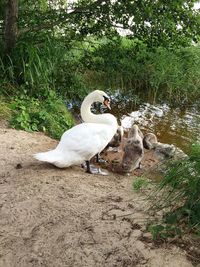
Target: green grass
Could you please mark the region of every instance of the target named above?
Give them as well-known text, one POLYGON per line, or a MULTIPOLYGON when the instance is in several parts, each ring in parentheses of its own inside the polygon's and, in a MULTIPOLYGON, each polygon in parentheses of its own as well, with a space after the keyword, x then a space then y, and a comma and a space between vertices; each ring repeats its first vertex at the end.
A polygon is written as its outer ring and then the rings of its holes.
POLYGON ((132 91, 132 94, 136 94, 147 101, 155 102, 161 99, 167 100, 173 103, 185 103, 194 101, 195 98, 200 97, 200 46, 195 46, 170 50, 160 47, 153 50, 148 48, 144 43, 136 39, 132 40, 126 40, 126 38, 122 38, 121 41, 116 42, 110 40, 92 49, 84 56, 82 61, 87 67, 85 74, 85 81, 90 87, 97 86, 101 86, 101 88, 110 88, 114 89, 119 88, 123 91, 132 91))
POLYGON ((154 195, 154 203, 151 209, 164 212, 162 228, 160 224, 151 226, 151 231, 156 232, 157 236, 169 233, 174 235, 187 232, 191 232, 195 233, 200 236, 200 144, 194 144, 192 148, 188 158, 183 160, 174 162, 169 165, 166 174, 163 179, 158 185, 152 195, 154 195))
POLYGON ((23 93, 26 89, 26 94, 33 97, 42 97, 50 91, 53 90, 66 99, 79 100, 89 91, 94 89, 113 90, 119 89, 124 92, 136 95, 140 98, 150 102, 154 102, 163 99, 173 103, 191 103, 200 96, 200 46, 194 46, 170 50, 162 47, 151 49, 145 44, 137 39, 130 40, 126 38, 110 39, 106 38, 94 39, 89 37, 84 41, 75 41, 68 47, 62 42, 53 38, 47 37, 42 44, 34 45, 30 43, 19 42, 14 50, 12 56, 0 58, 0 82, 2 85, 0 91, 5 95, 16 95, 16 91, 23 93))
POLYGON ((82 75, 83 69, 80 59, 80 55, 76 54, 75 50, 71 50, 67 48, 65 43, 60 42, 49 37, 42 44, 36 45, 29 43, 19 42, 10 56, 0 56, 0 82, 1 84, 0 93, 6 95, 15 95, 20 93, 28 95, 35 98, 44 97, 52 90, 63 96, 65 99, 81 98, 87 91, 82 75))
POLYGON ((132 184, 133 188, 134 191, 138 192, 142 189, 147 187, 149 185, 150 181, 146 178, 141 176, 142 177, 135 177, 132 184))
POLYGON ((9 120, 11 118, 12 112, 10 108, 8 107, 8 103, 5 102, 5 100, 0 98, 0 120, 9 120))

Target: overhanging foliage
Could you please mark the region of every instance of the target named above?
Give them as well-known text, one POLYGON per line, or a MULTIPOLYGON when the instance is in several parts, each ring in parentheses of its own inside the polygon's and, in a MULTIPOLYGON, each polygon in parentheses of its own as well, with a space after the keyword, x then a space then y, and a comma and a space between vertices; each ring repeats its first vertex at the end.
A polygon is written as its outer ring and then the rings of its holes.
POLYGON ((169 47, 174 46, 186 46, 192 42, 198 42, 199 38, 200 20, 200 16, 198 11, 194 9, 195 0, 183 1, 185 0, 173 1, 166 1, 160 0, 156 1, 144 0, 137 0, 133 1, 127 0, 110 1, 98 0, 81 0, 71 4, 67 4, 67 0, 42 0, 38 1, 24 0, 3 0, 0 5, 0 21, 3 22, 1 30, 1 39, 4 34, 4 41, 7 39, 5 30, 9 19, 7 10, 12 7, 8 3, 15 3, 19 8, 17 24, 18 28, 16 31, 17 41, 23 39, 31 39, 34 44, 42 41, 43 35, 52 35, 63 39, 67 42, 75 39, 79 39, 89 35, 118 35, 117 28, 129 29, 129 38, 137 38, 145 43, 150 47, 161 46, 169 47))

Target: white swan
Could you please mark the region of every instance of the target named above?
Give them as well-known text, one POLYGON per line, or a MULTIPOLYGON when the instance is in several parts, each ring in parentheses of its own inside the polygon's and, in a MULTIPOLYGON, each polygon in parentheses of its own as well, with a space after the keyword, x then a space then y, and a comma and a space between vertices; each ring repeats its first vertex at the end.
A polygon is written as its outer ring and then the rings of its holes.
POLYGON ((96 102, 100 102, 109 107, 110 101, 108 95, 104 92, 99 90, 95 90, 86 97, 83 102, 81 106, 81 115, 84 121, 84 123, 75 126, 67 131, 63 134, 59 143, 56 148, 48 152, 38 153, 33 156, 40 161, 48 162, 60 168, 64 168, 73 165, 82 164, 85 160, 87 164, 87 172, 91 172, 90 168, 89 161, 92 157, 103 150, 110 141, 116 132, 118 126, 116 118, 110 113, 95 115, 90 110, 92 103, 96 102))

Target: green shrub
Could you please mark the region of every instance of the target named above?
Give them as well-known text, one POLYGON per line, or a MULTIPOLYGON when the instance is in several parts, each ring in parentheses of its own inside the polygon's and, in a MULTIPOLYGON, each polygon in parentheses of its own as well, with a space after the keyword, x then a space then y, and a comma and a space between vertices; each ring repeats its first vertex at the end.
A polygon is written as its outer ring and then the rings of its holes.
POLYGON ((52 92, 45 100, 39 100, 33 97, 29 97, 25 95, 23 95, 14 99, 13 100, 10 106, 13 111, 13 115, 10 121, 11 126, 17 129, 25 130, 30 132, 35 131, 42 131, 54 138, 59 139, 63 133, 63 132, 72 127, 75 124, 71 115, 67 110, 65 105, 61 99, 55 96, 56 95, 52 92))

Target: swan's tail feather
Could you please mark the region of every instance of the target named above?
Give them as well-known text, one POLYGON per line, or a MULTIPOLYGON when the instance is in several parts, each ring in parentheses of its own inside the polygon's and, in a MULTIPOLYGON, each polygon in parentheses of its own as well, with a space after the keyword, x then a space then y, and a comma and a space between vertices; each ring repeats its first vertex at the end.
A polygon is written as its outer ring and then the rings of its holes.
POLYGON ((35 158, 40 161, 42 161, 52 163, 55 161, 55 156, 51 153, 50 153, 51 151, 47 152, 38 153, 33 155, 34 157, 35 158))
POLYGON ((59 154, 56 150, 50 150, 52 151, 38 153, 33 155, 35 159, 36 159, 40 161, 47 162, 53 164, 58 167, 62 168, 66 166, 66 162, 64 163, 61 159, 60 155, 59 154))
POLYGON ((52 150, 50 151, 38 153, 33 155, 35 159, 40 160, 38 161, 43 161, 48 162, 53 164, 57 161, 59 161, 59 157, 60 159, 59 155, 56 150, 52 150))

